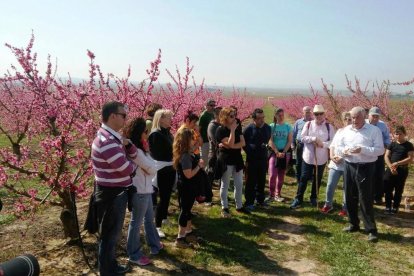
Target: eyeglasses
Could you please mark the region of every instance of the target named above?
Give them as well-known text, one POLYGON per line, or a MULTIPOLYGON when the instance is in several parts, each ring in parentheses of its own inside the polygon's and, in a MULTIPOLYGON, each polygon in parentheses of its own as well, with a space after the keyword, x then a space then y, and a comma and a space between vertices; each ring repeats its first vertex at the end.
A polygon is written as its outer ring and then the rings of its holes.
POLYGON ((315 116, 319 116, 324 115, 324 113, 314 113, 315 116))
POLYGON ((125 113, 113 113, 117 115, 121 115, 123 118, 124 120, 126 118, 127 114, 125 113))
POLYGON ((352 118, 345 118, 344 121, 352 121, 352 118))
POLYGON ((214 104, 209 104, 208 106, 212 107, 216 107, 216 105, 214 104))

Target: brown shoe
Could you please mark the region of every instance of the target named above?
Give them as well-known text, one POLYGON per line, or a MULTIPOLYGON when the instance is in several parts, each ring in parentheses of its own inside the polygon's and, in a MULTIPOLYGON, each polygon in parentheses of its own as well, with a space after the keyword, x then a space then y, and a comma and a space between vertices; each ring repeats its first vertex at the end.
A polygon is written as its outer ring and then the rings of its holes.
POLYGON ((177 238, 174 243, 175 247, 180 248, 193 248, 192 244, 187 241, 185 237, 183 238, 177 238))

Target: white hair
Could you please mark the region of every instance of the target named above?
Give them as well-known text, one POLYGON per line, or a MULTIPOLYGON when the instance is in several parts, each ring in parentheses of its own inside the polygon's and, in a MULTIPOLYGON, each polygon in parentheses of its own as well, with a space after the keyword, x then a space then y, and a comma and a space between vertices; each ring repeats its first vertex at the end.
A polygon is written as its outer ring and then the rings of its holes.
POLYGON ((350 111, 351 116, 356 116, 354 115, 362 114, 363 117, 365 117, 366 113, 365 109, 363 107, 357 106, 358 107, 353 107, 350 111))

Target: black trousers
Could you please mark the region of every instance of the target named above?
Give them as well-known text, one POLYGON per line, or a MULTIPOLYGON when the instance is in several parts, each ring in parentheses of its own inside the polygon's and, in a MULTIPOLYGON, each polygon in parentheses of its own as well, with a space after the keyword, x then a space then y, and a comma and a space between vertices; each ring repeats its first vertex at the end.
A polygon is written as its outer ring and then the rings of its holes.
POLYGON ((176 172, 172 166, 167 166, 157 172, 157 181, 158 187, 159 201, 157 205, 155 218, 156 226, 161 228, 162 220, 167 218, 169 205, 173 187, 175 182, 176 176, 176 172))
POLYGON ((373 186, 373 192, 374 200, 379 201, 381 201, 384 195, 384 185, 383 180, 385 168, 384 154, 380 156, 378 156, 378 158, 375 162, 375 171, 374 176, 375 174, 375 180, 373 186))
POLYGON ((386 170, 384 177, 384 184, 385 198, 386 208, 392 208, 398 209, 400 205, 405 184, 408 174, 408 166, 406 167, 397 167, 397 175, 393 175, 389 169, 386 170))
POLYGON ((375 162, 362 164, 345 162, 344 174, 345 192, 345 196, 349 220, 350 224, 355 227, 359 227, 360 221, 358 215, 358 203, 360 206, 365 229, 367 232, 376 234, 377 230, 374 216, 373 201, 373 195, 372 191, 375 168, 375 162))
POLYGON ((296 150, 296 175, 297 183, 301 182, 300 181, 302 168, 303 157, 302 159, 303 151, 303 147, 304 147, 303 143, 297 143, 296 150))
POLYGON ((266 180, 267 164, 267 159, 258 160, 250 161, 246 162, 246 175, 245 198, 245 206, 253 205, 255 201, 255 198, 258 203, 263 203, 265 198, 265 194, 264 192, 266 180))
POLYGON ((207 171, 206 175, 207 179, 204 183, 205 183, 204 192, 205 198, 206 196, 205 202, 212 202, 213 194, 212 187, 214 180, 214 174, 208 171, 207 171))
POLYGON ((191 183, 185 182, 183 183, 178 183, 178 197, 180 208, 180 212, 178 220, 181 227, 186 227, 189 220, 191 220, 192 216, 191 210, 193 206, 196 196, 197 190, 196 183, 191 183))

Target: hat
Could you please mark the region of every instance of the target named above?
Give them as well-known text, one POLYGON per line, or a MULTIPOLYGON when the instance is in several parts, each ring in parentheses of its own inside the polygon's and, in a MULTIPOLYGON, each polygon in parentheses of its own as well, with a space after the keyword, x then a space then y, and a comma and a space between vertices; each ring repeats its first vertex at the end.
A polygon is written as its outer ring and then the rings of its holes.
POLYGON ((381 115, 381 111, 379 107, 372 107, 369 111, 369 115, 381 115))
POLYGON ((215 106, 216 102, 214 99, 209 99, 208 101, 207 99, 206 105, 209 105, 214 104, 215 106))
POLYGON ((317 105, 319 104, 315 105, 313 109, 313 113, 324 113, 325 111, 323 106, 321 105, 317 105))

